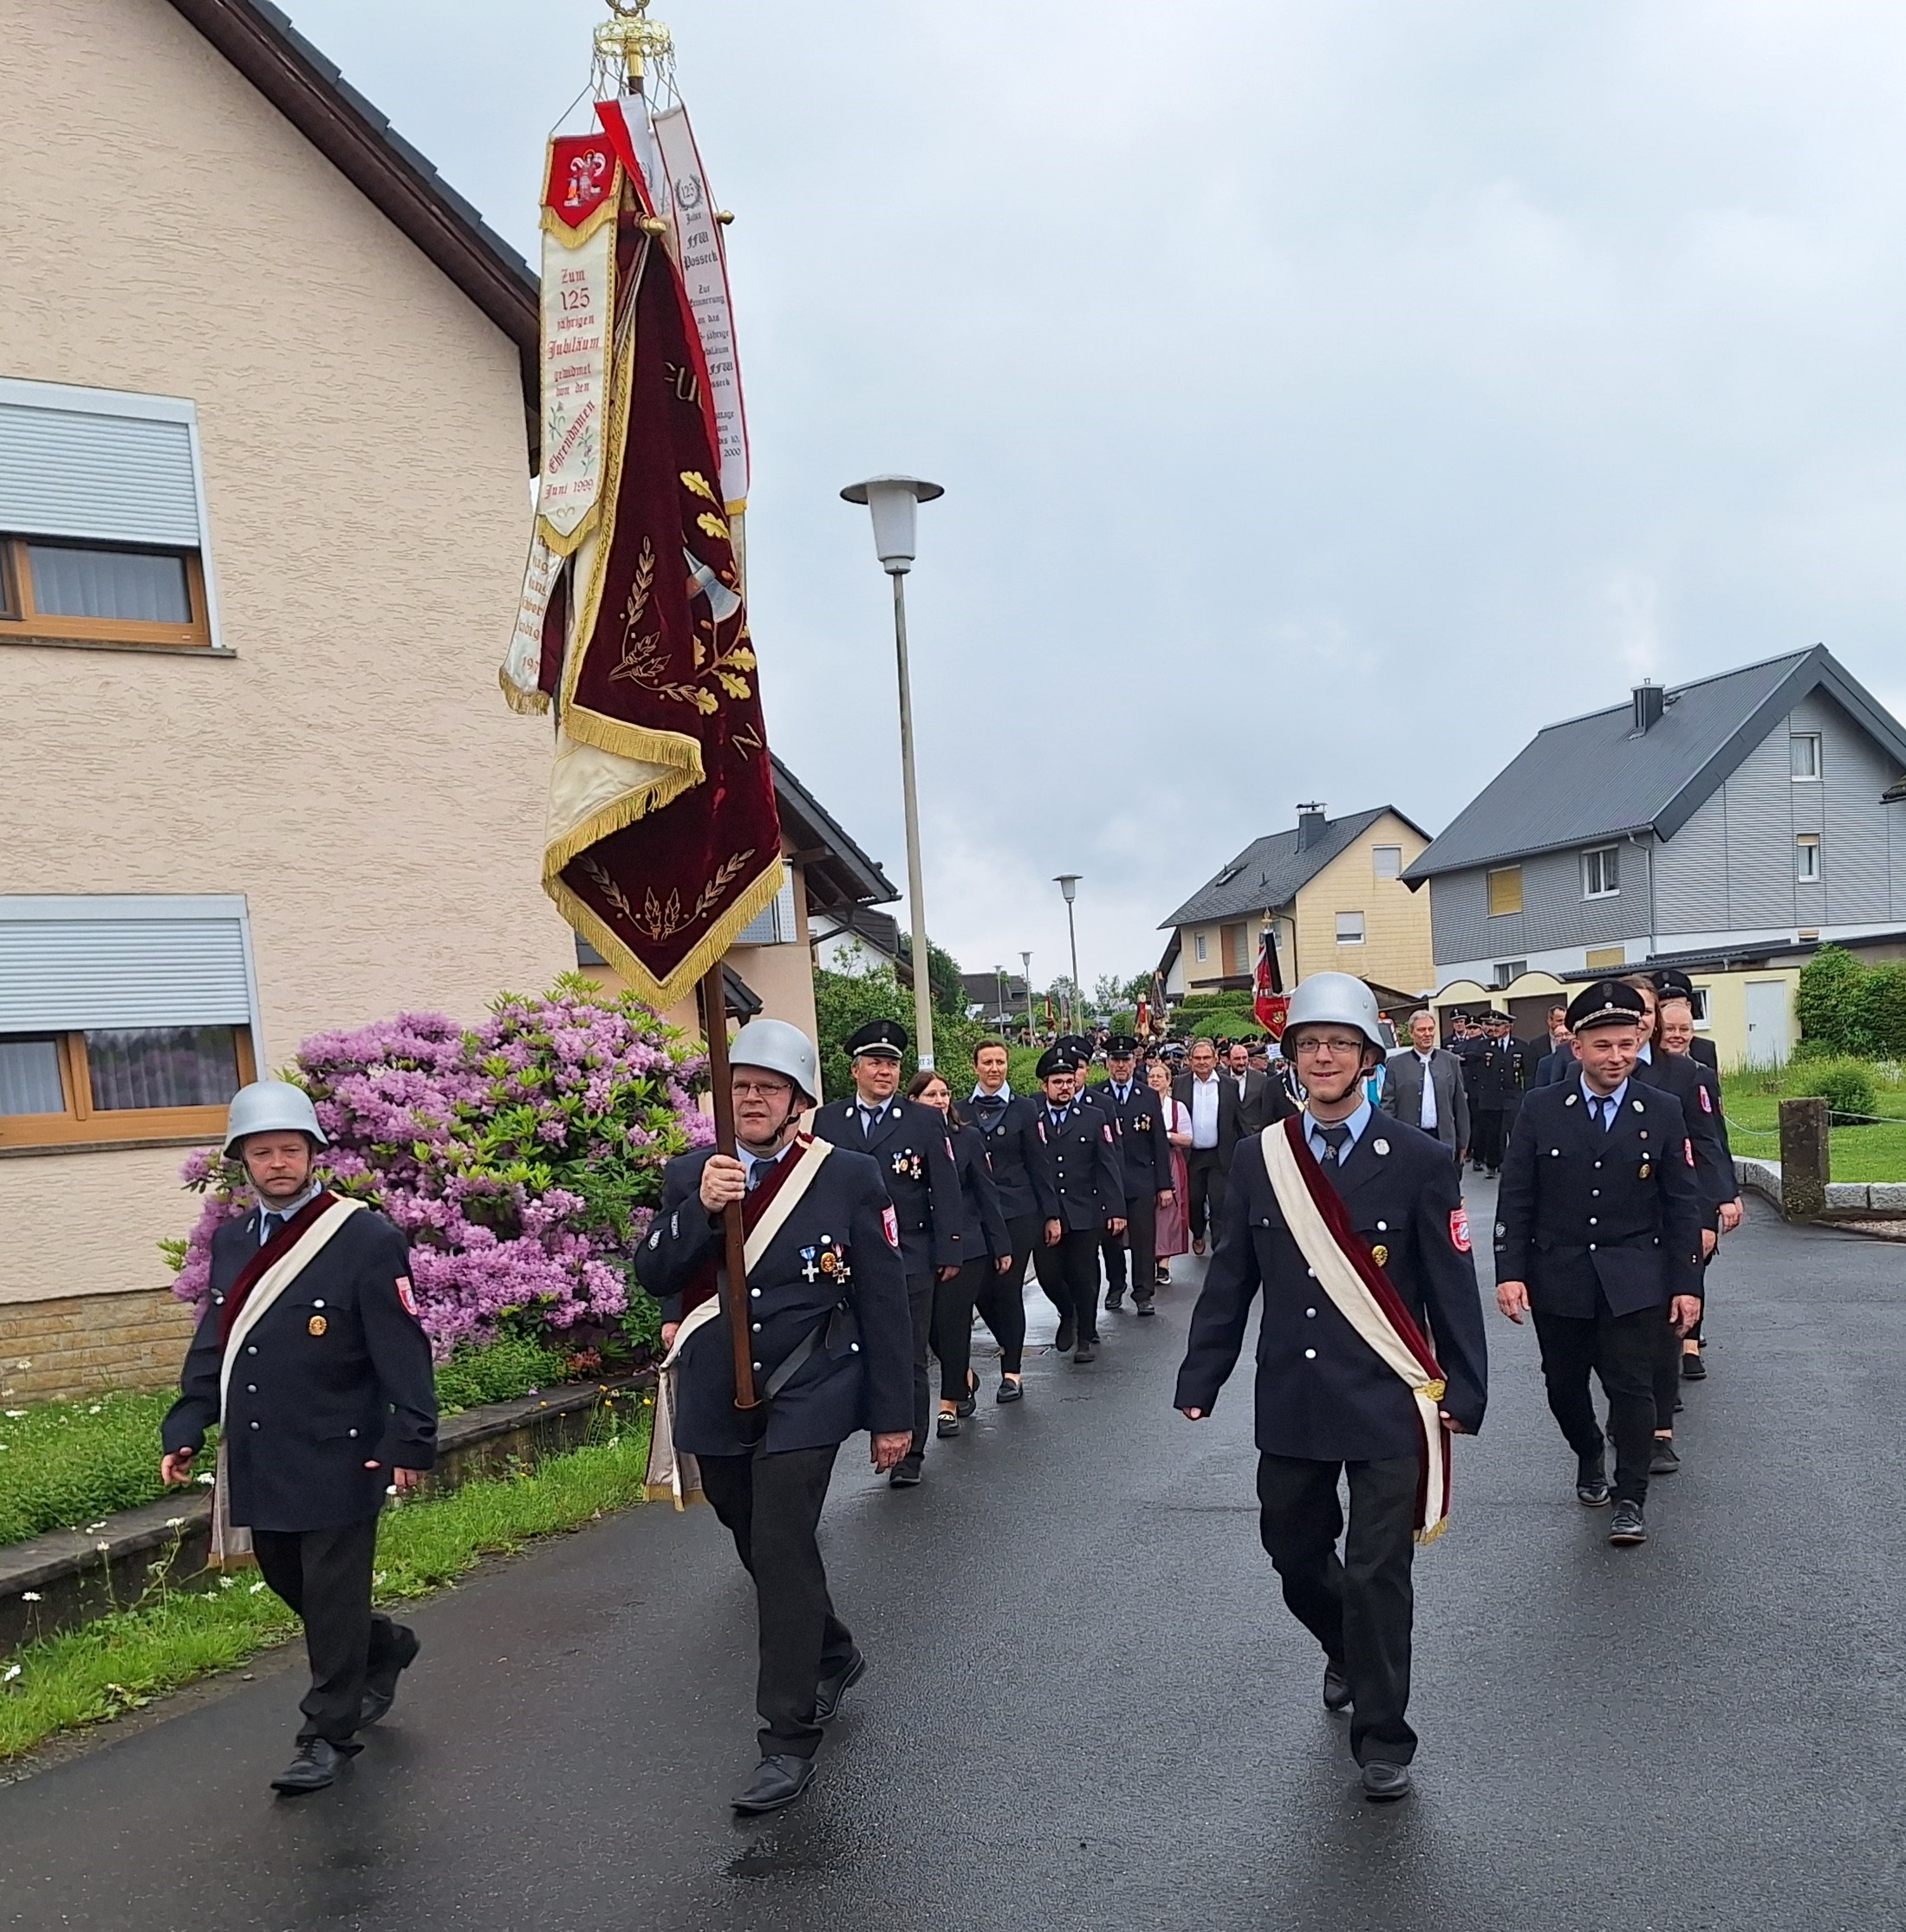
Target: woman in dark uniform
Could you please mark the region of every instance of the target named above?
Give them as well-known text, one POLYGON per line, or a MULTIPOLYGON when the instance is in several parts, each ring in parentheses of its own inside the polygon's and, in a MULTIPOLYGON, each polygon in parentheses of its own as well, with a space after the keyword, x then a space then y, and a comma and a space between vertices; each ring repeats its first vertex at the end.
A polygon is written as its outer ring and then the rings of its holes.
MULTIPOLYGON (((963 1417, 973 1414, 979 1379, 970 1363, 973 1318, 976 1303, 986 1304, 993 1278, 1009 1273, 1013 1265, 1012 1245, 981 1135, 957 1111, 946 1078, 932 1070, 920 1070, 909 1084, 907 1096, 944 1113, 960 1184, 961 1215, 960 1252, 966 1257, 954 1278, 935 1281, 931 1347, 940 1365, 940 1400, 935 1433, 942 1439, 959 1435, 963 1417)), ((1002 1346, 1001 1402, 1017 1400, 1021 1391, 1020 1356, 1024 1331, 1023 1317, 1015 1339, 1009 1324, 1005 1335, 989 1320, 1002 1346)))

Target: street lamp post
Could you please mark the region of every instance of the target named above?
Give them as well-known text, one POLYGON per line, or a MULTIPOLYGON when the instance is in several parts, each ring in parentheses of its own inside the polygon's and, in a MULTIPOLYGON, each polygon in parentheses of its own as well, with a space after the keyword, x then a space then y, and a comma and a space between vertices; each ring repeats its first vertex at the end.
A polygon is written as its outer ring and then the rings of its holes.
POLYGON ((900 723, 918 1062, 923 1070, 934 1064, 929 955, 921 863, 904 589, 904 579, 914 559, 917 505, 944 495, 943 487, 918 478, 888 476, 872 478, 842 490, 842 499, 870 507, 877 556, 893 582, 900 723))
POLYGON ((1034 1023, 1033 998, 1030 971, 1031 951, 1023 949, 1021 953, 1024 981, 1027 1003, 1027 1044, 1031 1044, 1037 1037, 1034 1023))
POLYGON ((1081 995, 1077 959, 1074 906, 1077 887, 1082 875, 1061 875, 1054 880, 1061 888, 1067 910, 1071 967, 1070 1031, 1077 1033, 1079 1030, 1079 1012, 1081 995))

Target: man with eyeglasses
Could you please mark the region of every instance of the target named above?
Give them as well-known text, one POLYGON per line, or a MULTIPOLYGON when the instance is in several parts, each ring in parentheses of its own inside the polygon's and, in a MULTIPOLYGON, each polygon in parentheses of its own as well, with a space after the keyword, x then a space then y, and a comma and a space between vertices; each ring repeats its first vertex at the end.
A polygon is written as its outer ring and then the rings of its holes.
POLYGON ((868 1429, 875 1470, 894 1468, 913 1446, 912 1330, 894 1217, 879 1166, 865 1151, 816 1144, 799 1127, 820 1083, 814 1044, 792 1025, 764 1018, 745 1025, 730 1047, 737 1143, 734 1156, 703 1148, 674 1158, 664 1170, 662 1202, 634 1260, 638 1280, 661 1302, 673 1382, 673 1448, 696 1460, 701 1488, 730 1534, 758 1592, 759 1766, 733 1806, 747 1815, 777 1810, 797 1799, 812 1780, 823 1730, 867 1666, 834 1608, 815 1533, 841 1443, 868 1429), (758 1409, 738 1411, 730 1328, 717 1295, 726 1208, 740 1201, 749 1239, 747 1297, 758 1409))
POLYGON ((1566 1016, 1579 1061, 1576 1077, 1527 1096, 1505 1160, 1498 1196, 1495 1240, 1498 1307, 1513 1323, 1533 1316, 1550 1408, 1577 1460, 1577 1498, 1585 1507, 1606 1507, 1612 1499, 1590 1384, 1592 1372, 1606 1391, 1616 1461, 1609 1541, 1625 1547, 1648 1540, 1644 1513, 1656 1416, 1655 1373, 1664 1320, 1684 1337, 1701 1317, 1702 1208, 1695 1150, 1677 1096, 1635 1077, 1650 1012, 1642 992, 1620 980, 1592 984, 1571 1004, 1566 1016))
POLYGON ((1230 1176, 1221 1233, 1194 1312, 1174 1402, 1190 1421, 1206 1421, 1238 1359, 1252 1303, 1262 1291, 1255 1392, 1260 1534, 1290 1609, 1324 1650, 1324 1708, 1353 1710, 1350 1740, 1366 1796, 1382 1802, 1408 1795, 1417 1737, 1406 1719, 1411 1668, 1414 1546, 1438 1534, 1447 1509, 1447 1436, 1478 1429, 1486 1402, 1486 1349, 1456 1168, 1441 1143, 1412 1124, 1374 1111, 1363 1084, 1388 1050, 1374 994, 1353 975, 1324 972, 1302 982, 1292 997, 1283 1043, 1307 1095, 1303 1112, 1239 1147, 1230 1176), (1337 1486, 1347 1473, 1350 1507, 1346 1534, 1337 1486))

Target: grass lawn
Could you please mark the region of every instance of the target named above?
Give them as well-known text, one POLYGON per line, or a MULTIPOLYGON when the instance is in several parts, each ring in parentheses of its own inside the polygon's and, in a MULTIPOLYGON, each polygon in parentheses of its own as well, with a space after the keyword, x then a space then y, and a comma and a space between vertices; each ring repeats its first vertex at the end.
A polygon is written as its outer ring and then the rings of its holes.
MULTIPOLYGON (((174 1390, 111 1393, 78 1401, 41 1403, 0 1410, 0 1545, 54 1529, 83 1527, 103 1517, 155 1500, 163 1492, 159 1475, 160 1421, 174 1400, 174 1390)), ((442 1413, 515 1397, 559 1384, 566 1373, 563 1356, 531 1341, 505 1337, 479 1350, 460 1349, 435 1372, 442 1413)))
MULTIPOLYGON (((1906 1092, 1879 1091, 1872 1111, 1888 1119, 1886 1124, 1835 1127, 1830 1134, 1831 1179, 1838 1182, 1906 1181, 1906 1092)), ((1779 1096, 1729 1090, 1726 1103, 1731 1146, 1736 1155, 1779 1160, 1779 1096)))
MULTIPOLYGON (((29 1751, 57 1733, 111 1718, 208 1674, 230 1669, 294 1633, 296 1621, 250 1570, 198 1588, 154 1587, 140 1603, 70 1632, 29 1643, 0 1662, 0 1763, 29 1751)), ((651 1397, 632 1396, 624 1416, 600 1421, 603 1439, 511 1478, 469 1483, 446 1497, 387 1508, 380 1528, 376 1597, 384 1604, 423 1596, 469 1571, 485 1556, 514 1551, 535 1538, 576 1527, 641 1500, 647 1457, 651 1397)))

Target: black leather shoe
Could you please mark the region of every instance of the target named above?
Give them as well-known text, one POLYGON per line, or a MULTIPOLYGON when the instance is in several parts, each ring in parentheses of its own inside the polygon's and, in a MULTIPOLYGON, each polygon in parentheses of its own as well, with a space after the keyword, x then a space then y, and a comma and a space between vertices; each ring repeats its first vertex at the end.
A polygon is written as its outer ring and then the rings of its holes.
POLYGON ((1073 1322, 1067 1320, 1060 1324, 1056 1335, 1054 1345, 1056 1352, 1062 1355, 1071 1352, 1075 1343, 1076 1330, 1073 1322))
POLYGON ((1677 1473, 1681 1467, 1681 1460, 1672 1439, 1657 1437, 1654 1442, 1649 1466, 1649 1473, 1655 1477, 1677 1473))
POLYGON ((1122 1291, 1112 1291, 1107 1294, 1103 1306, 1109 1311, 1121 1311, 1123 1304, 1123 1297, 1122 1291))
POLYGON ((846 1691, 863 1678, 868 1667, 864 1655, 856 1650, 844 1670, 822 1679, 816 1689, 814 1708, 814 1723, 825 1726, 836 1716, 846 1691))
POLYGON ((273 1789, 286 1795, 298 1795, 315 1792, 329 1786, 349 1754, 323 1739, 302 1740, 290 1764, 271 1781, 273 1789))
POLYGON ((409 1627, 400 1627, 394 1655, 367 1683, 361 1708, 359 1728, 362 1729, 375 1724, 388 1714, 394 1703, 400 1675, 414 1662, 421 1649, 420 1640, 409 1627))
POLYGON ((747 1787, 732 1800, 732 1808, 739 1813, 756 1815, 780 1809, 798 1799, 817 1775, 815 1760, 790 1754, 771 1754, 763 1758, 747 1787))
POLYGON ((1077 1364, 1085 1364, 1092 1363, 1096 1358, 1096 1347, 1090 1341, 1081 1340, 1073 1352, 1072 1360, 1077 1364))
POLYGON ((1153 1300, 1150 1297, 1135 1301, 1135 1313, 1142 1317, 1155 1317, 1156 1311, 1153 1300))
POLYGON ((1608 1538, 1611 1545, 1626 1546, 1643 1544, 1649 1538, 1641 1503, 1625 1499, 1617 1499, 1608 1538))
POLYGON ((895 1489, 919 1486, 922 1480, 923 1457, 910 1454, 894 1466, 888 1474, 889 1486, 895 1489))
POLYGON ((1374 1801, 1387 1802, 1400 1799, 1408 1795, 1412 1788, 1412 1776, 1408 1766, 1372 1761, 1361 1767, 1361 1782, 1364 1795, 1374 1801))
POLYGON ((1610 1489, 1606 1475, 1604 1452, 1597 1452, 1593 1457, 1584 1456, 1579 1459, 1577 1481, 1576 1491, 1578 1501, 1585 1506, 1597 1508, 1609 1506, 1610 1499, 1610 1489))
POLYGON ((1324 1708, 1329 1712, 1337 1713, 1350 1708, 1352 1702, 1351 1691, 1338 1666, 1333 1663, 1327 1662, 1323 1688, 1324 1708))
POLYGON ((1708 1373, 1703 1353, 1683 1353, 1681 1361, 1680 1371, 1682 1378, 1686 1381, 1695 1381, 1706 1379, 1708 1373))

